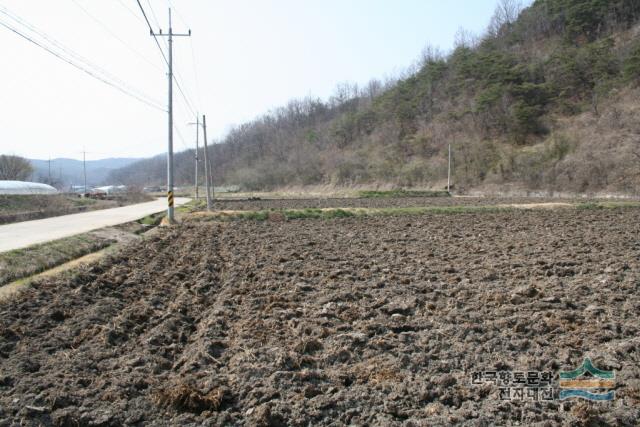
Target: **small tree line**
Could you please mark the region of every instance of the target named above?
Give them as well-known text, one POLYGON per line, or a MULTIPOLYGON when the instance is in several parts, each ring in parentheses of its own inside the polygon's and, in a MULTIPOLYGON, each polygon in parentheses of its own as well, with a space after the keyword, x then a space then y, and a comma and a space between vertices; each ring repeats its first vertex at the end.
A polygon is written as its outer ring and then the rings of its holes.
POLYGON ((10 155, 0 155, 0 180, 12 180, 23 181, 29 179, 32 175, 34 170, 30 162, 26 159, 18 156, 10 155))

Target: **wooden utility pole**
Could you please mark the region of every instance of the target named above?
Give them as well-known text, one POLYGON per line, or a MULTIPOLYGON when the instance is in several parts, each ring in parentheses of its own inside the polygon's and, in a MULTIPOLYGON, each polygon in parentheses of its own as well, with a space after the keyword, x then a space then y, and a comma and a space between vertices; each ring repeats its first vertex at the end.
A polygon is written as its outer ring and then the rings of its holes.
POLYGON ((185 34, 179 34, 173 33, 171 18, 171 9, 169 9, 169 33, 163 34, 161 30, 158 34, 151 31, 151 35, 155 37, 160 36, 168 36, 168 126, 168 140, 167 163, 167 200, 168 202, 167 217, 169 224, 174 222, 174 181, 173 152, 173 62, 172 53, 174 36, 191 36, 191 31, 185 34))
POLYGON ((209 159, 209 175, 211 194, 211 198, 213 204, 215 200, 215 193, 214 176, 214 172, 211 159, 209 159))
POLYGON ((449 142, 448 149, 448 169, 447 188, 447 192, 450 192, 450 188, 451 172, 451 145, 449 142))
POLYGON ((83 150, 83 174, 84 178, 83 191, 83 196, 86 196, 87 192, 87 185, 86 166, 86 151, 83 150))
POLYGON ((196 123, 196 140, 195 163, 195 199, 198 200, 199 198, 199 184, 198 165, 199 157, 198 159, 199 151, 199 130, 200 126, 199 119, 199 114, 195 117, 197 118, 196 123))
POLYGON ((202 124, 203 126, 204 148, 205 175, 206 187, 206 196, 207 210, 210 211, 211 209, 211 196, 210 185, 211 187, 209 171, 210 167, 208 159, 208 147, 206 127, 206 117, 207 116, 203 115, 203 120, 202 124))
MULTIPOLYGON (((190 122, 186 124, 191 125, 196 125, 196 142, 195 163, 195 197, 197 201, 199 198, 199 163, 199 137, 200 127, 203 123, 200 123, 199 115, 197 113, 196 118, 196 122, 190 122)), ((205 164, 205 170, 207 167, 205 164)))

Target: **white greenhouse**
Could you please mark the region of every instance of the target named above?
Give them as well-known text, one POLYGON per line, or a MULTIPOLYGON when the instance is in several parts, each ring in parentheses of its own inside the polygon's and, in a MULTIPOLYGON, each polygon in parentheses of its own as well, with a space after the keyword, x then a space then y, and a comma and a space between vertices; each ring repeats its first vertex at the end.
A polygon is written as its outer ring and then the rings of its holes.
POLYGON ((31 182, 20 181, 0 180, 0 195, 11 195, 52 194, 58 193, 58 191, 53 187, 47 184, 31 182))

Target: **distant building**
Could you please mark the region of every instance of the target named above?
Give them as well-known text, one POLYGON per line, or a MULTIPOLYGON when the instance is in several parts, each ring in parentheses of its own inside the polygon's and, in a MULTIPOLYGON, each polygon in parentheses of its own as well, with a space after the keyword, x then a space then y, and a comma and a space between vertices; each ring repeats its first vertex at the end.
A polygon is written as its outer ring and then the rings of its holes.
POLYGON ((0 180, 0 195, 21 195, 44 194, 57 194, 58 192, 55 188, 47 184, 22 181, 18 181, 0 180))
POLYGON ((127 187, 124 185, 108 185, 110 186, 96 187, 92 189, 92 193, 99 193, 109 195, 117 193, 122 193, 127 191, 127 187))
POLYGON ((71 185, 70 187, 70 191, 71 193, 80 194, 86 194, 90 192, 92 188, 88 186, 86 187, 82 185, 71 185))

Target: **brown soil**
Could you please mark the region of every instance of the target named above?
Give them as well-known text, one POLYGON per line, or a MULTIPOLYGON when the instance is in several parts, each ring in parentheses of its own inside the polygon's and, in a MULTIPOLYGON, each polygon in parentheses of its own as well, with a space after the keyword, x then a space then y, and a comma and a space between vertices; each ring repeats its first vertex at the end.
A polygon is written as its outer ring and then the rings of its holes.
MULTIPOLYGON (((500 197, 492 198, 470 197, 392 197, 382 198, 347 198, 281 199, 243 200, 234 200, 216 199, 213 206, 215 210, 255 210, 278 209, 323 208, 347 208, 351 207, 360 208, 420 207, 437 206, 512 205, 524 204, 533 206, 548 203, 567 204, 585 202, 587 199, 534 198, 516 197, 500 197)), ((592 198, 587 201, 594 201, 592 198)))
POLYGON ((402 425, 494 424, 637 425, 640 420, 639 326, 640 294, 640 209, 584 210, 551 210, 401 217, 187 224, 165 229, 82 271, 72 279, 47 279, 0 306, 0 424, 53 425, 402 425), (613 404, 560 401, 544 403, 499 401, 497 388, 471 386, 471 372, 483 370, 570 370, 580 365, 584 356, 590 356, 598 368, 616 370, 616 399, 613 404))

